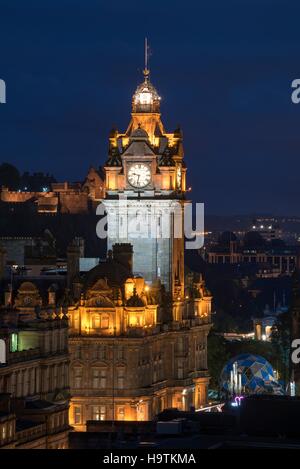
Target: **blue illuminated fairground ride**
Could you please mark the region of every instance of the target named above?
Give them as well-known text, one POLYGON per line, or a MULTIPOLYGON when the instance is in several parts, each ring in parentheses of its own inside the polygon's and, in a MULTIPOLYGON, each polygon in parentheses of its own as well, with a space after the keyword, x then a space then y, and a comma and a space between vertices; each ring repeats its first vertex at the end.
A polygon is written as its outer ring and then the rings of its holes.
POLYGON ((274 371, 270 363, 264 358, 258 355, 248 353, 244 353, 234 357, 227 362, 221 373, 220 382, 221 390, 227 394, 232 396, 238 394, 272 394, 281 395, 285 393, 282 387, 275 378, 274 371))

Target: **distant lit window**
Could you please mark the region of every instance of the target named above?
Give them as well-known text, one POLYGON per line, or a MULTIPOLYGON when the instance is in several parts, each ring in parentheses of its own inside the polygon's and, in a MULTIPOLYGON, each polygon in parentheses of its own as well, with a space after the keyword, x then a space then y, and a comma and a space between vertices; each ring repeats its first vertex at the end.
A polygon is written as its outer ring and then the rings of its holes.
POLYGON ((96 328, 100 328, 100 317, 99 315, 95 315, 93 318, 93 327, 96 328))
POLYGON ((125 416, 125 409, 122 405, 122 407, 118 407, 118 420, 124 420, 125 416))
POLYGON ((75 406, 74 409, 74 423, 76 424, 80 424, 81 422, 81 407, 77 406, 75 406))
POLYGON ((2 339, 0 339, 0 363, 6 363, 6 345, 4 340, 2 339))
POLYGON ((107 315, 101 315, 101 328, 104 329, 108 329, 109 327, 109 316, 107 315))
POLYGON ((18 351, 18 335, 17 333, 13 333, 11 336, 11 352, 15 352, 18 351))
POLYGON ((144 104, 150 104, 152 101, 152 94, 146 91, 144 91, 140 93, 138 97, 138 101, 143 105, 144 104))
POLYGON ((117 370, 117 387, 118 389, 122 389, 124 388, 125 380, 125 370, 124 368, 120 368, 118 369, 117 370))
POLYGON ((106 407, 104 406, 93 406, 92 409, 92 420, 101 420, 101 421, 105 420, 106 414, 106 407))
POLYGON ((100 372, 100 388, 106 388, 107 382, 107 373, 106 369, 101 369, 100 372))

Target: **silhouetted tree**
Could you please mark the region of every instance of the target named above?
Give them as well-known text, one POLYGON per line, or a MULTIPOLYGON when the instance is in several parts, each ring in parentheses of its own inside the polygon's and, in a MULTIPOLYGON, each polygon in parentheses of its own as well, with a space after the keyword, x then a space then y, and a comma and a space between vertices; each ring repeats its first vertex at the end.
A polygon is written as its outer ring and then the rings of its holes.
POLYGON ((5 186, 12 190, 18 190, 20 187, 20 175, 18 169, 14 166, 8 163, 5 162, 0 165, 0 187, 5 186))

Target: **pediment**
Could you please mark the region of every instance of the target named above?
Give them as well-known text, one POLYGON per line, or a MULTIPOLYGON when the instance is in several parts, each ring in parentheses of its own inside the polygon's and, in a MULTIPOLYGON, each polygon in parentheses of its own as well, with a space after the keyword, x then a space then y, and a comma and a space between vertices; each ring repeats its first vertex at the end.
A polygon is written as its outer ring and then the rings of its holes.
POLYGON ((37 288, 33 283, 29 282, 23 282, 20 286, 18 290, 18 291, 14 304, 17 307, 32 307, 41 306, 42 304, 42 299, 37 288))
POLYGON ((97 295, 92 297, 86 301, 86 305, 87 307, 91 307, 108 308, 115 307, 114 303, 109 297, 102 295, 97 295))
POLYGON ((122 156, 122 157, 127 156, 138 156, 136 157, 148 156, 155 157, 156 155, 155 154, 149 145, 146 141, 132 141, 124 152, 122 156))

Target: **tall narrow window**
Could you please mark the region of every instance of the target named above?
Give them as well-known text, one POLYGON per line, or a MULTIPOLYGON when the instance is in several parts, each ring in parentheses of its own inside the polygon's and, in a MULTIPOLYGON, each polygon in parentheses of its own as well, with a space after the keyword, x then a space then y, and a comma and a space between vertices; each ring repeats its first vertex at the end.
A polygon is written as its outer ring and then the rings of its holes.
POLYGON ((125 416, 125 409, 122 405, 122 407, 118 407, 117 415, 117 419, 120 420, 124 420, 125 416))
POLYGON ((117 387, 118 389, 122 389, 124 388, 125 380, 125 369, 123 368, 118 368, 117 371, 117 387))
POLYGON ((81 367, 76 367, 73 369, 74 377, 74 387, 77 388, 81 388, 82 386, 82 381, 83 371, 81 367))
POLYGON ((124 358, 124 349, 123 347, 119 347, 117 351, 117 356, 119 360, 123 360, 124 358))
POLYGON ((81 407, 77 406, 74 406, 74 423, 76 424, 80 424, 81 422, 81 407))
POLYGON ((92 409, 92 420, 100 420, 100 406, 93 406, 92 409))
POLYGON ((106 358, 106 347, 104 346, 99 346, 98 349, 98 358, 101 360, 105 360, 106 358))
POLYGON ((104 329, 108 329, 109 327, 109 316, 105 314, 106 315, 101 315, 101 328, 104 329))
POLYGON ((178 379, 183 379, 184 375, 184 364, 182 359, 179 359, 178 362, 178 379))
POLYGON ((106 369, 101 369, 100 372, 100 388, 104 389, 105 387, 106 389, 107 381, 107 373, 106 369))
POLYGON ((0 363, 6 363, 6 345, 4 340, 2 339, 0 339, 0 363))
POLYGON ((95 315, 93 318, 93 327, 96 328, 100 328, 100 317, 99 315, 95 315))
POLYGON ((11 352, 15 352, 18 351, 18 334, 16 333, 12 333, 11 336, 11 352))
POLYGON ((96 368, 92 369, 92 386, 94 389, 98 389, 100 384, 100 370, 96 368))

